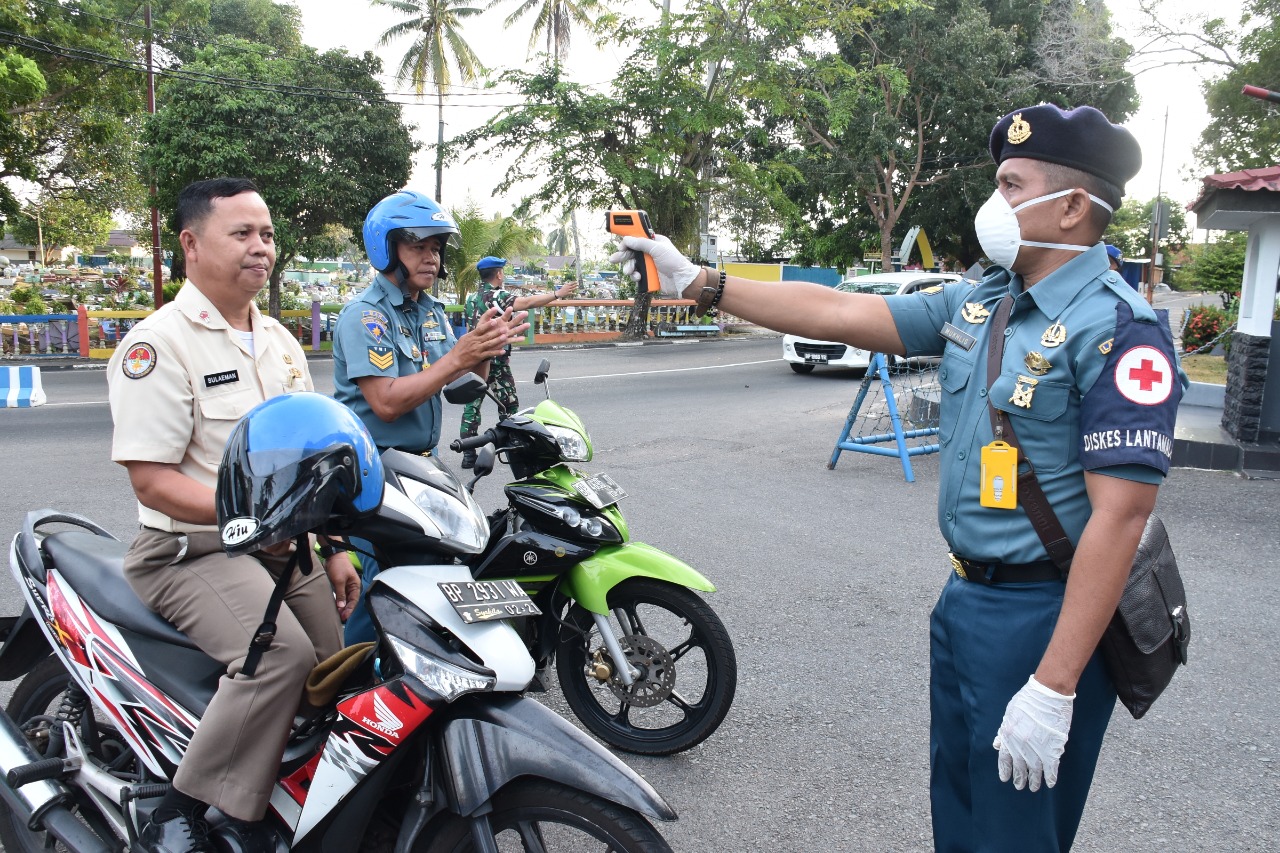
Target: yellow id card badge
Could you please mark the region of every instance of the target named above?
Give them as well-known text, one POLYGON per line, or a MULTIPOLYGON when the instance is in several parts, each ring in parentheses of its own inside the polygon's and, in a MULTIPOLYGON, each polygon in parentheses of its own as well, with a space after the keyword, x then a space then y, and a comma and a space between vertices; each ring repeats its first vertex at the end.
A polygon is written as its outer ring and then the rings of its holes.
POLYGON ((1017 509, 1017 449, 1002 441, 994 441, 981 449, 981 475, 980 504, 985 507, 1008 509, 1017 509))

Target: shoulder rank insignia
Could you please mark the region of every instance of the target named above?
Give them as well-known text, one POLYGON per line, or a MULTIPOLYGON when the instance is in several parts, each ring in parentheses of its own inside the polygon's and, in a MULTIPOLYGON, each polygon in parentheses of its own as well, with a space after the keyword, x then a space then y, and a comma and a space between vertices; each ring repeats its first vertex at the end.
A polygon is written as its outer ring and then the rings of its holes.
POLYGON ((380 341, 387 335, 388 318, 380 312, 375 310, 367 310, 362 313, 362 323, 376 341, 380 341))
POLYGON ((1056 322, 1043 333, 1041 340, 1042 345, 1050 348, 1059 346, 1067 340, 1068 334, 1066 327, 1061 322, 1056 322))
POLYGON ((962 319, 971 324, 984 324, 990 315, 989 310, 979 303, 966 303, 961 313, 962 319))
POLYGON ((1022 118, 1022 113, 1018 113, 1013 116, 1012 121, 1009 127, 1007 138, 1010 144, 1018 145, 1023 143, 1029 139, 1032 133, 1029 123, 1022 118))
POLYGON ((934 294, 942 292, 944 288, 940 285, 936 285, 931 287, 923 289, 922 292, 928 294, 934 294))
POLYGON ((1052 366, 1050 362, 1040 353, 1035 351, 1030 351, 1027 355, 1024 360, 1026 367, 1033 375, 1040 376, 1044 375, 1049 372, 1052 366))
POLYGON ((1038 380, 1034 378, 1019 374, 1017 378, 1014 392, 1009 401, 1015 405, 1026 409, 1030 409, 1032 405, 1032 399, 1035 389, 1038 384, 1038 380))
POLYGON ((1114 338, 1105 341, 1098 345, 1098 351, 1104 355, 1109 355, 1113 347, 1114 342, 1114 338))
POLYGON ((368 349, 368 357, 371 364, 380 370, 386 370, 392 367, 394 363, 394 353, 391 347, 387 346, 370 346, 368 349))

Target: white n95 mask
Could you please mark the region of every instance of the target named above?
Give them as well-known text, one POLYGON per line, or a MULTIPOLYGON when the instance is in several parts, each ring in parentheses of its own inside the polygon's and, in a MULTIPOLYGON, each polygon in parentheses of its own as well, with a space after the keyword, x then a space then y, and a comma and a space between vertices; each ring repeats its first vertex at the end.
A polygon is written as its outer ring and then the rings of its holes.
MULTIPOLYGON (((1011 269, 1021 246, 1060 249, 1079 252, 1087 251, 1090 247, 1081 245, 1039 242, 1022 240, 1017 212, 1034 205, 1070 194, 1075 189, 1068 189, 1035 198, 1022 203, 1014 209, 997 189, 975 215, 975 229, 980 244, 988 259, 994 264, 1011 269)), ((1090 193, 1089 199, 1113 213, 1112 206, 1090 193)))

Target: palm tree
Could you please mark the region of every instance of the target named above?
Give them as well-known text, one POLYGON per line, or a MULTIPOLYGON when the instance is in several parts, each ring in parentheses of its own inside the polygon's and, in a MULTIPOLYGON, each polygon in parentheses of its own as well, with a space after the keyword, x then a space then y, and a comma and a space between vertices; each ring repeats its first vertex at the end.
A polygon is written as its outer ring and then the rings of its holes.
POLYGON ((396 73, 397 80, 411 84, 419 96, 423 96, 428 84, 436 91, 439 119, 436 158, 436 202, 441 201, 444 130, 443 103, 445 94, 453 82, 454 71, 461 82, 471 82, 485 72, 480 60, 461 34, 461 20, 481 14, 482 8, 462 5, 465 0, 371 0, 371 4, 389 7, 402 13, 408 19, 387 29, 379 39, 378 46, 386 46, 405 35, 412 35, 415 39, 401 61, 396 73))
MULTIPOLYGON (((517 8, 505 19, 504 28, 511 28, 517 21, 531 12, 536 11, 527 50, 531 52, 543 34, 546 39, 546 51, 557 65, 568 53, 572 28, 577 25, 592 33, 597 30, 603 16, 607 15, 607 9, 597 0, 517 0, 517 8)), ((491 7, 503 1, 494 0, 491 7)))
POLYGON ((456 291, 456 300, 462 304, 469 293, 475 290, 479 279, 475 266, 476 260, 489 255, 509 258, 528 255, 538 250, 542 241, 540 230, 514 217, 500 216, 486 218, 476 202, 470 200, 451 212, 460 232, 459 247, 449 252, 450 280, 456 291))
POLYGON ((547 233, 546 247, 549 254, 563 256, 570 254, 570 245, 573 239, 570 209, 565 209, 556 223, 556 227, 547 233))

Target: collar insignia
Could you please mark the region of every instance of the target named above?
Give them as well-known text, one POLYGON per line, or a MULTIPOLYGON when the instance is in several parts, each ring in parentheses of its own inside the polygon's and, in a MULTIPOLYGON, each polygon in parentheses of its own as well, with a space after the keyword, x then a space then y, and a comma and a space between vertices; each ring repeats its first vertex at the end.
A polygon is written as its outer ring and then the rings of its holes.
POLYGON ((961 313, 962 319, 971 324, 984 324, 990 315, 989 310, 979 303, 966 303, 961 313))
POLYGON ((1066 328, 1061 322, 1055 322, 1042 335, 1041 342, 1043 346, 1051 348, 1059 346, 1067 340, 1068 333, 1066 328))

